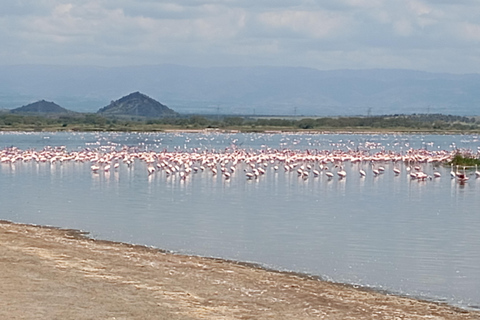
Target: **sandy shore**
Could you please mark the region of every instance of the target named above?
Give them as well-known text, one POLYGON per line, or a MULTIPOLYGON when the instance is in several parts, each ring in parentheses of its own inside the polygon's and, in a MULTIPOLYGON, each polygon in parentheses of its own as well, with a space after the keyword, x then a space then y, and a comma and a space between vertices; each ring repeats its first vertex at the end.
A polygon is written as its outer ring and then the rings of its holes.
POLYGON ((311 279, 293 274, 274 272, 223 260, 177 255, 139 246, 88 239, 77 231, 0 222, 0 318, 5 319, 480 319, 480 313, 470 312, 445 305, 404 298, 311 279))

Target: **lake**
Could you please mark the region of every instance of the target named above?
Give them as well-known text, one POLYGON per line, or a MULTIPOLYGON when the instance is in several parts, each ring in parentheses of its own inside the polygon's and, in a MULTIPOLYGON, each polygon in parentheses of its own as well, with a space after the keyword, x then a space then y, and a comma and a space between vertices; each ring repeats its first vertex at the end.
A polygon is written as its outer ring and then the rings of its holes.
MULTIPOLYGON (((252 165, 240 162, 228 180, 220 171, 215 175, 208 169, 190 173, 185 179, 158 166, 152 174, 148 173, 149 164, 137 159, 130 165, 121 162, 118 169, 91 171, 91 161, 21 161, 0 163, 0 187, 1 219, 17 222, 80 229, 90 232, 91 237, 152 246, 180 253, 222 258, 257 263, 269 268, 312 274, 327 280, 360 285, 404 295, 439 301, 466 308, 480 308, 480 196, 480 183, 471 170, 466 172, 470 180, 462 183, 449 175, 452 168, 426 162, 420 163, 421 169, 429 177, 423 180, 409 177, 410 163, 387 161, 381 162, 385 172, 374 176, 373 169, 381 165, 364 161, 346 161, 341 164, 347 176, 341 180, 337 175, 329 179, 315 162, 298 163, 294 170, 285 171, 278 161, 263 165, 265 173, 248 180, 244 172, 252 172, 252 165), (321 175, 299 175, 296 169, 307 163, 320 170, 321 175), (395 166, 402 172, 397 175, 392 171, 395 166), (360 168, 366 171, 365 178, 359 174, 360 168), (442 176, 434 178, 434 171, 442 176)), ((474 135, 315 134, 167 133, 44 133, 2 132, 0 136, 0 149, 15 147, 21 150, 42 150, 45 146, 60 147, 69 151, 92 151, 103 154, 128 148, 129 152, 176 152, 180 154, 227 154, 237 150, 258 155, 285 150, 292 153, 313 154, 330 152, 394 153, 404 155, 413 149, 429 153, 462 149, 478 154, 480 146, 479 137, 474 135)), ((333 163, 325 163, 334 172, 333 163)))

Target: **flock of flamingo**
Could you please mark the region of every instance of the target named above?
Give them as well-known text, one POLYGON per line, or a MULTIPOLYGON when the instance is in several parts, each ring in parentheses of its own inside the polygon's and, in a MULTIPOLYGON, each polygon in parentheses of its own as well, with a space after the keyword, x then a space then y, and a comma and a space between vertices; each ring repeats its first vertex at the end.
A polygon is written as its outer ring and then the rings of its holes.
MULTIPOLYGON (((183 151, 168 152, 140 151, 125 147, 120 150, 112 149, 86 149, 79 151, 67 151, 65 147, 45 147, 42 151, 28 150, 21 150, 15 147, 0 149, 0 164, 13 164, 17 162, 30 162, 47 163, 51 165, 69 162, 87 162, 91 164, 90 169, 93 174, 118 170, 121 165, 131 167, 138 162, 144 162, 148 176, 162 171, 167 176, 177 175, 181 179, 187 179, 192 174, 206 172, 212 175, 222 175, 225 179, 229 179, 237 172, 237 168, 241 168, 246 179, 258 179, 268 171, 281 172, 295 172, 304 179, 319 177, 323 175, 330 179, 334 178, 345 179, 348 172, 344 169, 347 164, 358 164, 358 177, 364 177, 368 175, 379 176, 385 172, 388 163, 395 175, 400 175, 402 168, 412 179, 423 180, 439 178, 441 174, 436 168, 451 161, 454 156, 458 151, 429 151, 422 149, 411 149, 401 154, 391 151, 382 151, 371 154, 367 152, 334 150, 308 150, 302 151, 267 149, 256 151, 237 149, 227 149, 221 152, 215 151, 203 151, 195 150, 191 152, 183 151)), ((463 182, 470 178, 465 167, 461 168, 451 165, 450 177, 463 182)), ((475 165, 474 177, 479 178, 480 173, 475 165)))

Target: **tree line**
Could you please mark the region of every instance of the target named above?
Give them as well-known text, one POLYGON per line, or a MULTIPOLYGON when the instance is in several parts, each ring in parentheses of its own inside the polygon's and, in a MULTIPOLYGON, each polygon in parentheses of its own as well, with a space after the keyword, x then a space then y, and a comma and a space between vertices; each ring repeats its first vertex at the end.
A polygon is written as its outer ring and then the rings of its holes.
POLYGON ((126 131, 143 130, 147 131, 160 130, 167 128, 190 129, 216 128, 223 129, 254 130, 322 130, 354 129, 365 130, 397 129, 443 131, 453 130, 458 131, 471 131, 480 130, 480 121, 473 117, 436 114, 421 114, 403 115, 399 114, 376 116, 324 117, 290 117, 268 116, 254 117, 250 116, 188 115, 150 119, 146 119, 126 117, 107 117, 97 114, 51 115, 47 116, 0 113, 0 130, 28 129, 33 130, 97 130, 126 131))

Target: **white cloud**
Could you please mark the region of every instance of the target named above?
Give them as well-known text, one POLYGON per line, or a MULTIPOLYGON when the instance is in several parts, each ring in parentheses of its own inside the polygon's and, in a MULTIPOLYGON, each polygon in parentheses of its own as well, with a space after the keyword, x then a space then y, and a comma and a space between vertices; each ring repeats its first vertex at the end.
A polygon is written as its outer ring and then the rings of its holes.
POLYGON ((434 71, 480 71, 476 56, 480 30, 476 13, 480 11, 480 3, 464 0, 322 0, 194 0, 172 1, 137 0, 73 0, 69 1, 51 0, 24 0, 4 3, 0 15, 0 57, 4 64, 23 63, 45 63, 115 65, 169 63, 210 65, 265 64, 308 66, 324 69, 348 67, 353 68, 375 67, 412 68, 434 71), (438 63, 431 58, 439 56, 438 63))
POLYGON ((480 24, 467 23, 463 23, 460 27, 460 33, 462 37, 468 41, 476 42, 478 45, 480 42, 480 24))
POLYGON ((341 16, 321 11, 300 11, 286 10, 284 11, 274 11, 262 13, 258 17, 261 23, 271 28, 279 28, 288 31, 292 31, 300 35, 309 36, 315 38, 331 37, 342 32, 346 26, 346 19, 341 16))
POLYGON ((370 9, 375 8, 382 7, 384 3, 384 0, 344 0, 345 4, 352 7, 370 9))

